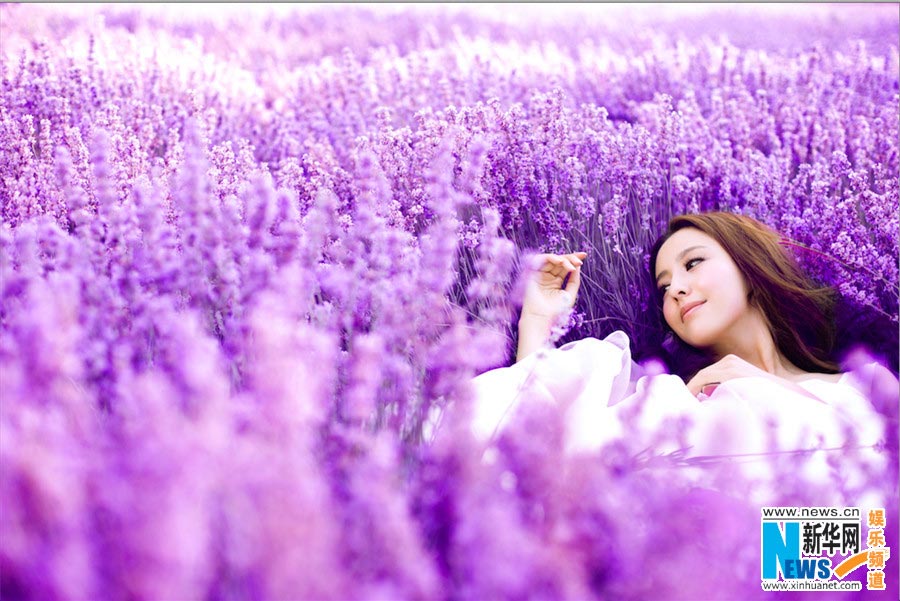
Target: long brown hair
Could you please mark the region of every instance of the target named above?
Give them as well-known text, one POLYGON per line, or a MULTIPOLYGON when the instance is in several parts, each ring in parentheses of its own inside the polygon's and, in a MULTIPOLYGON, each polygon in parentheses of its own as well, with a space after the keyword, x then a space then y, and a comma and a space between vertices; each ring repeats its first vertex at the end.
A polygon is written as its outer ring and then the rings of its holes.
POLYGON ((802 271, 794 258, 782 244, 783 238, 769 227, 750 217, 722 212, 706 213, 677 216, 670 220, 667 231, 654 245, 650 259, 651 279, 654 275, 658 252, 665 241, 677 231, 687 228, 695 228, 716 240, 730 256, 746 280, 749 289, 748 302, 760 310, 779 351, 795 366, 809 372, 837 373, 839 367, 830 357, 835 340, 834 309, 834 293, 831 288, 818 286, 802 271))

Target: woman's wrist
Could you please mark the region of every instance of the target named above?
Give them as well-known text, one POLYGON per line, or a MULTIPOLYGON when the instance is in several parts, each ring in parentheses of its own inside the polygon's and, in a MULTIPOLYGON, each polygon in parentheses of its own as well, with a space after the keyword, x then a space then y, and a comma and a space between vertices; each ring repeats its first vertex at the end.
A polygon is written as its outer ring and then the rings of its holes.
POLYGON ((545 315, 527 312, 523 312, 520 317, 518 324, 518 347, 517 351, 516 362, 520 361, 543 346, 550 338, 551 331, 554 321, 553 317, 545 315))
POLYGON ((527 326, 538 324, 548 324, 552 325, 556 318, 555 316, 547 314, 532 311, 527 309, 523 309, 520 314, 519 321, 519 326, 522 327, 523 323, 527 326))

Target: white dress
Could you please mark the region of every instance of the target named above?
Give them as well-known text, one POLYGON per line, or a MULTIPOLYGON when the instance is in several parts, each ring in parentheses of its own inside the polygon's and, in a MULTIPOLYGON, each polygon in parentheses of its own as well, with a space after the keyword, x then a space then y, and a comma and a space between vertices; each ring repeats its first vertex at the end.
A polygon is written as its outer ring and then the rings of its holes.
MULTIPOLYGON (((677 375, 649 375, 631 359, 628 336, 619 330, 603 340, 587 338, 550 350, 537 351, 514 365, 485 372, 472 380, 475 394, 472 429, 478 439, 488 442, 497 437, 524 403, 551 403, 564 412, 566 454, 592 453, 617 440, 627 440, 630 448, 645 450, 657 457, 676 458, 681 470, 700 485, 722 489, 722 478, 734 482, 735 470, 757 484, 753 491, 763 502, 778 486, 778 477, 784 477, 773 457, 801 456, 803 481, 825 484, 840 476, 843 490, 863 490, 873 475, 890 469, 884 447, 885 421, 864 395, 859 372, 847 372, 837 383, 813 379, 800 382, 801 391, 762 377, 735 378, 720 385, 707 397, 695 398, 677 375)), ((875 492, 869 497, 851 499, 856 506, 880 502, 875 492)), ((832 502, 849 501, 833 496, 832 502)))

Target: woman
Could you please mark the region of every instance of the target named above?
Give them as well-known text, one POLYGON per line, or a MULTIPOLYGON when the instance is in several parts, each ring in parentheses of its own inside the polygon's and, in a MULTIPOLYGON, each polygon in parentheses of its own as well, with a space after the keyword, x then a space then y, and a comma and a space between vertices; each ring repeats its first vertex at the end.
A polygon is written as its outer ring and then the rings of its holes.
MULTIPOLYGON (((588 338, 550 350, 547 345, 554 324, 573 307, 580 284, 580 269, 588 254, 538 255, 528 278, 519 325, 519 342, 516 365, 486 372, 473 380, 476 401, 473 431, 485 440, 497 436, 522 405, 551 402, 565 412, 566 447, 569 452, 593 451, 624 436, 638 447, 645 443, 657 454, 693 459, 696 465, 712 458, 767 456, 776 451, 856 450, 866 454, 884 441, 884 422, 865 397, 866 380, 884 376, 887 370, 874 364, 855 374, 840 374, 828 355, 834 338, 829 291, 812 284, 783 247, 777 234, 754 219, 725 212, 675 217, 651 253, 651 275, 658 289, 664 321, 679 344, 691 347, 708 361, 686 381, 672 374, 649 374, 631 361, 628 337, 619 331, 602 340, 588 338), (680 442, 660 439, 660 432, 675 423, 681 423, 680 442)), ((746 474, 764 478, 771 473, 763 461, 746 461, 741 465, 746 474)), ((827 452, 806 465, 815 477, 828 473, 827 452)), ((884 457, 873 450, 866 460, 873 468, 884 467, 884 457)))
MULTIPOLYGON (((780 237, 764 225, 748 217, 724 213, 676 216, 651 253, 651 271, 660 295, 665 322, 678 339, 689 346, 709 352, 720 360, 693 376, 687 387, 696 395, 706 388, 737 377, 756 375, 770 378, 786 384, 812 378, 837 382, 836 366, 827 356, 834 339, 833 326, 830 319, 830 290, 814 286, 780 245, 780 237)), ((519 360, 546 342, 550 326, 562 309, 572 306, 580 284, 580 268, 587 253, 580 252, 567 255, 538 255, 542 265, 529 281, 519 325, 519 360), (565 277, 571 274, 566 287, 561 287, 565 277)))

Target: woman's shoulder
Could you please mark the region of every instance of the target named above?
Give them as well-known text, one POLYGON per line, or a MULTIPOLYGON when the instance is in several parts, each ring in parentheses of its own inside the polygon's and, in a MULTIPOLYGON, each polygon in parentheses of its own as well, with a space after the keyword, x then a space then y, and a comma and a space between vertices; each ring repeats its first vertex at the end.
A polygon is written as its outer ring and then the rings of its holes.
POLYGON ((841 372, 832 374, 809 372, 798 375, 792 379, 794 382, 799 383, 814 381, 830 383, 841 383, 847 376, 850 372, 841 372))
POLYGON ((794 379, 795 382, 799 382, 817 381, 831 383, 848 383, 853 380, 860 380, 885 379, 897 381, 897 376, 889 369, 877 361, 870 361, 861 364, 848 371, 831 374, 809 372, 797 375, 794 379))
POLYGON ((875 361, 859 365, 849 371, 835 374, 828 374, 810 373, 798 378, 795 382, 808 390, 814 389, 820 392, 829 391, 844 397, 849 389, 864 397, 868 397, 874 394, 881 395, 887 394, 895 396, 899 395, 897 378, 889 368, 875 361))

